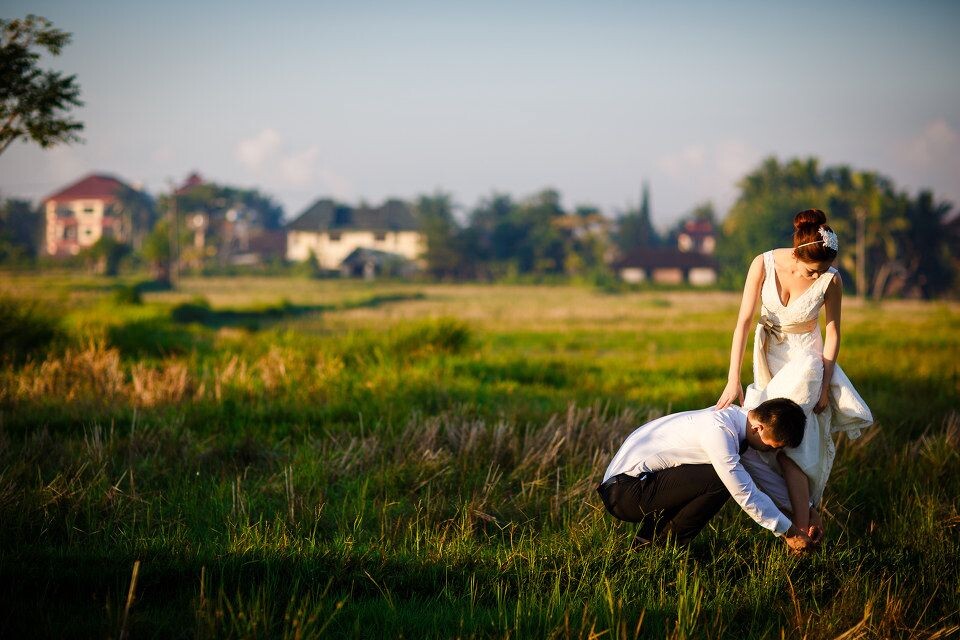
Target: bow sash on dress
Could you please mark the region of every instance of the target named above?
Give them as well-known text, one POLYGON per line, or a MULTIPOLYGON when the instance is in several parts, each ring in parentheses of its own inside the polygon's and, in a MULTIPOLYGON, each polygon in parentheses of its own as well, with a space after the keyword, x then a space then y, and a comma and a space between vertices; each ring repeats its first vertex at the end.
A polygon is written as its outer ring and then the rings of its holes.
POLYGON ((757 372, 762 379, 757 381, 760 388, 765 388, 772 378, 767 359, 766 341, 772 338, 779 344, 783 342, 787 334, 801 334, 813 331, 817 326, 817 317, 804 322, 780 325, 771 320, 768 315, 762 312, 758 325, 757 335, 760 341, 759 359, 757 363, 757 372))

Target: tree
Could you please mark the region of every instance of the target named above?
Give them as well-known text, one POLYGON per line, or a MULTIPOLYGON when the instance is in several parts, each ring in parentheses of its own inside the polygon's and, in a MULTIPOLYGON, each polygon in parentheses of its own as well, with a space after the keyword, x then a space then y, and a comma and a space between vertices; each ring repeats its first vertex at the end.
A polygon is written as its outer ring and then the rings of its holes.
POLYGON ((711 201, 706 201, 694 207, 694 208, 688 215, 686 219, 699 222, 708 222, 716 226, 717 218, 714 206, 711 201))
MULTIPOLYGON (((199 215, 203 221, 201 229, 195 231, 203 236, 202 251, 191 260, 199 268, 206 257, 215 257, 222 266, 228 264, 232 255, 245 250, 250 237, 264 230, 277 230, 282 227, 283 209, 269 197, 254 189, 243 189, 204 181, 196 174, 188 178, 188 183, 173 193, 161 195, 157 202, 157 208, 162 212, 178 211, 177 216, 182 223, 187 223, 199 215)), ((186 234, 181 240, 181 246, 188 246, 190 241, 186 234)))
POLYGON ((0 263, 8 264, 29 262, 35 258, 39 249, 43 227, 43 218, 26 200, 8 199, 0 203, 0 263))
POLYGON ((423 257, 427 264, 427 271, 436 278, 457 277, 461 270, 462 254, 458 246, 459 227, 453 216, 452 198, 448 193, 438 192, 432 195, 421 195, 416 204, 416 211, 422 231, 425 235, 427 246, 423 257))
POLYGON ((617 219, 617 230, 614 236, 615 243, 620 252, 624 254, 630 253, 636 250, 660 244, 660 239, 652 224, 651 218, 649 185, 644 181, 642 189, 641 200, 639 208, 629 210, 617 219))
POLYGON ((109 276, 116 276, 119 270, 119 265, 122 258, 129 253, 130 247, 107 235, 101 237, 92 245, 84 249, 80 254, 94 273, 109 276))
POLYGON ((911 202, 906 211, 906 216, 909 223, 908 230, 904 235, 905 254, 910 256, 910 261, 906 266, 906 281, 915 283, 920 297, 929 298, 948 292, 953 286, 957 275, 952 264, 957 248, 955 226, 950 224, 951 205, 944 202, 937 202, 930 191, 921 191, 915 200, 911 202))
POLYGON ((956 264, 951 258, 956 247, 955 235, 951 233, 950 205, 937 202, 931 193, 921 193, 915 199, 897 190, 892 180, 875 172, 854 170, 845 165, 822 168, 816 158, 794 159, 781 163, 775 158, 769 158, 740 181, 741 193, 724 222, 717 253, 723 268, 722 281, 731 286, 741 286, 750 262, 754 256, 767 249, 791 245, 793 215, 802 209, 817 208, 827 211, 829 224, 839 236, 841 248, 837 266, 847 272, 843 279, 847 286, 855 286, 861 295, 871 294, 876 299, 889 295, 934 296, 949 290, 955 280, 956 264))
POLYGON ((559 223, 565 214, 560 203, 560 194, 554 189, 545 189, 522 203, 514 213, 519 227, 525 231, 517 247, 517 259, 521 273, 532 273, 540 275, 562 273, 566 256, 566 247, 559 223))
POLYGON ((645 244, 650 244, 654 234, 652 226, 650 210, 650 205, 649 184, 644 180, 642 187, 641 201, 638 216, 641 228, 646 237, 643 238, 645 244))
POLYGON ((44 51, 57 57, 72 35, 54 28, 49 20, 29 14, 25 19, 0 20, 0 126, 0 155, 16 140, 22 138, 31 140, 44 148, 79 141, 78 132, 83 129, 83 124, 69 117, 69 109, 83 105, 79 98, 80 92, 75 75, 65 75, 59 72, 39 69, 40 51, 44 51))
POLYGON ((131 232, 129 239, 134 250, 138 250, 142 247, 144 239, 155 223, 157 216, 156 204, 151 196, 144 191, 124 185, 116 194, 116 208, 123 219, 123 226, 131 232))
POLYGON ((824 209, 819 182, 819 162, 815 159, 793 160, 783 165, 774 157, 765 159, 758 168, 743 178, 740 183, 741 193, 724 221, 717 249, 718 258, 722 267, 721 281, 738 288, 742 285, 752 259, 761 252, 774 248, 791 245, 793 216, 798 211, 814 207, 824 209))
POLYGON ((509 194, 495 193, 481 200, 471 214, 467 231, 469 241, 467 245, 473 257, 478 263, 483 264, 484 277, 488 278, 501 276, 510 271, 517 271, 514 257, 516 253, 516 244, 520 239, 520 230, 517 226, 515 218, 516 205, 509 194))
POLYGON ((164 219, 159 221, 145 238, 141 249, 141 253, 151 267, 152 278, 158 282, 169 285, 171 276, 171 249, 169 220, 164 219))
POLYGON ((679 219, 667 234, 666 238, 668 246, 676 246, 680 234, 684 232, 688 223, 693 222, 709 222, 716 231, 718 226, 716 213, 713 203, 708 200, 697 205, 685 215, 679 219))
POLYGON ((606 272, 606 263, 609 251, 609 229, 610 221, 602 215, 597 207, 589 205, 580 205, 572 212, 557 219, 554 224, 560 228, 565 242, 565 250, 564 271, 567 275, 580 277, 590 274, 606 272))

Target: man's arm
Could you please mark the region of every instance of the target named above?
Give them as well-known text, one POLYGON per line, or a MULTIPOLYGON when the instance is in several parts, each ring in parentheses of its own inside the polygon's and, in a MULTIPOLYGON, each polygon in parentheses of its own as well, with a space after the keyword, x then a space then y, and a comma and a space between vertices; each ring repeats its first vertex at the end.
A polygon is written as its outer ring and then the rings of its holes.
POLYGON ((798 525, 798 518, 794 517, 786 482, 784 477, 765 462, 756 450, 750 449, 740 457, 740 461, 760 490, 773 500, 779 509, 793 521, 795 527, 805 532, 814 544, 822 542, 824 535, 823 525, 818 512, 809 504, 803 508, 804 513, 808 513, 809 519, 809 526, 804 529, 798 525))
POLYGON ((811 543, 805 533, 798 530, 787 516, 780 510, 769 496, 759 490, 752 478, 741 463, 738 451, 738 441, 731 427, 725 423, 721 412, 717 412, 715 424, 702 435, 701 444, 720 479, 738 505, 761 526, 785 538, 788 546, 797 551, 805 551, 811 543))

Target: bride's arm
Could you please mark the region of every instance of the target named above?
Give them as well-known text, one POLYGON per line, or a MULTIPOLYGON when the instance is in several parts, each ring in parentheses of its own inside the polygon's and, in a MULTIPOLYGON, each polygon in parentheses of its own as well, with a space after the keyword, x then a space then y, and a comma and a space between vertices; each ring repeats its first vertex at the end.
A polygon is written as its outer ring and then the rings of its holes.
POLYGON ((740 371, 749 329, 757 304, 764 276, 764 267, 763 256, 759 255, 753 261, 749 269, 746 279, 736 327, 733 334, 727 384, 716 405, 715 409, 722 409, 737 401, 742 405, 743 401, 743 391, 740 379, 740 371))
POLYGON ((792 518, 794 526, 801 531, 807 532, 810 525, 810 495, 808 478, 796 463, 782 451, 777 454, 777 460, 781 468, 787 488, 792 510, 792 518))
POLYGON ((824 305, 825 309, 826 322, 824 343, 822 360, 823 366, 822 386, 819 399, 813 409, 816 414, 821 412, 829 405, 829 390, 840 346, 840 339, 842 284, 839 274, 835 274, 826 292, 824 305))

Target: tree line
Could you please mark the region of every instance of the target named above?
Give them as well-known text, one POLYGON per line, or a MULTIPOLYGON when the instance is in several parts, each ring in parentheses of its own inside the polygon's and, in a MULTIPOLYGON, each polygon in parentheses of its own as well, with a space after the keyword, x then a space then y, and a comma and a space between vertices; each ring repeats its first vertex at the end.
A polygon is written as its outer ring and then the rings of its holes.
POLYGON ((828 223, 839 236, 841 246, 837 265, 844 277, 845 285, 860 295, 874 297, 903 296, 928 298, 958 294, 960 267, 960 219, 949 202, 939 200, 927 189, 913 195, 897 188, 893 180, 877 172, 856 170, 846 165, 822 167, 816 158, 794 159, 783 162, 769 157, 739 182, 740 194, 723 222, 718 245, 718 257, 723 268, 723 281, 731 287, 741 283, 752 257, 769 248, 790 245, 793 213, 808 208, 819 208, 827 213, 828 223))
POLYGON ((720 225, 710 202, 697 206, 667 232, 659 235, 651 222, 648 191, 645 186, 640 205, 610 220, 591 206, 564 212, 556 191, 549 190, 519 202, 504 194, 482 200, 460 225, 452 214, 450 195, 421 196, 417 204, 429 241, 427 260, 432 276, 450 279, 493 279, 518 275, 562 275, 606 274, 618 257, 659 245, 672 245, 686 220, 706 220, 716 225, 718 260, 722 287, 740 288, 752 258, 764 251, 791 244, 793 215, 806 208, 824 209, 842 244, 838 263, 847 287, 861 296, 929 298, 960 294, 960 219, 949 202, 937 199, 929 189, 913 195, 897 188, 893 180, 877 172, 857 170, 845 165, 823 167, 816 158, 797 158, 783 161, 770 157, 739 181, 739 196, 720 225))
MULTIPOLYGON (((605 215, 596 207, 583 205, 565 209, 559 192, 550 188, 520 200, 504 192, 483 198, 463 215, 449 192, 420 195, 412 205, 427 241, 424 259, 427 275, 438 280, 536 280, 564 278, 608 282, 619 258, 654 246, 675 246, 677 234, 688 220, 708 220, 715 225, 722 286, 738 289, 753 257, 770 248, 790 245, 793 213, 809 207, 824 209, 842 244, 838 264, 848 290, 874 298, 955 296, 960 290, 960 218, 949 204, 925 189, 914 195, 898 189, 890 177, 841 165, 822 167, 816 158, 780 160, 770 157, 739 181, 739 197, 721 222, 709 202, 696 207, 661 234, 653 225, 646 185, 638 205, 613 216, 605 215)), ((143 192, 128 188, 118 195, 118 209, 136 231, 129 246, 106 238, 83 252, 78 260, 101 272, 115 272, 120 259, 131 253, 131 261, 161 272, 170 258, 170 209, 175 203, 180 214, 204 211, 214 223, 233 206, 256 211, 262 228, 281 229, 284 210, 260 191, 206 183, 172 199, 169 194, 156 199, 143 192)), ((43 213, 24 200, 0 200, 0 265, 32 265, 42 258, 43 213)), ((189 260, 189 232, 181 228, 180 233, 189 260)), ((214 237, 210 252, 219 250, 214 237)))

